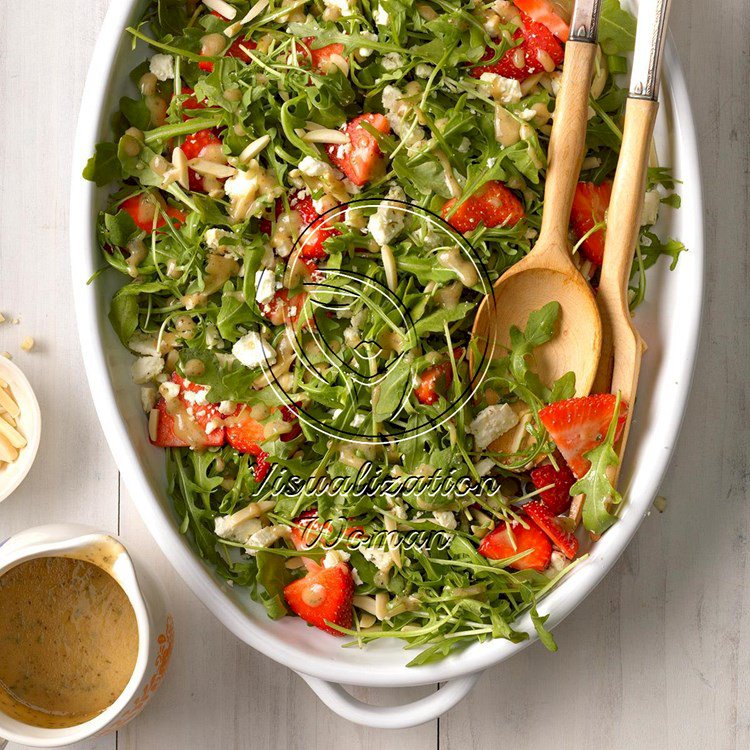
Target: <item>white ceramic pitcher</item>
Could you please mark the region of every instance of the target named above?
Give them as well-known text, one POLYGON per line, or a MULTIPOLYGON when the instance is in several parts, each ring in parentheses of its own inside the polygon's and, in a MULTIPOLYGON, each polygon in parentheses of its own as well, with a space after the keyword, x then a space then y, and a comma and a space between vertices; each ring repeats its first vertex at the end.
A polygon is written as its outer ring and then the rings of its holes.
POLYGON ((94 718, 81 724, 65 728, 42 728, 23 723, 0 711, 0 750, 9 740, 37 747, 52 747, 70 744, 92 737, 116 731, 139 714, 161 683, 170 660, 174 638, 173 620, 163 588, 142 566, 137 569, 131 556, 119 540, 109 534, 78 524, 52 524, 33 528, 23 531, 4 541, 0 540, 0 576, 18 564, 35 558, 61 556, 84 560, 97 565, 111 575, 121 586, 133 607, 137 620, 139 643, 135 669, 123 692, 110 707, 94 718))

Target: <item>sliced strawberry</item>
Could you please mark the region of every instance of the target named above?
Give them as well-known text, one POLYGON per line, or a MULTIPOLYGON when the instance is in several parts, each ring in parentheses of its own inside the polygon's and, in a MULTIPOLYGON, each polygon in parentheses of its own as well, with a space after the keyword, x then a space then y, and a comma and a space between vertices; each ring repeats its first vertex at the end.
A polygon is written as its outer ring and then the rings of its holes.
POLYGON ((183 121, 186 121, 190 119, 184 111, 191 110, 205 109, 206 105, 205 101, 198 101, 193 89, 184 85, 181 89, 181 94, 188 97, 182 102, 183 116, 183 121))
POLYGON ((477 192, 461 203, 449 218, 449 214, 459 199, 453 198, 444 204, 441 213, 448 223, 462 233, 470 232, 482 223, 485 227, 506 226, 515 226, 525 215, 523 205, 513 192, 500 181, 489 181, 477 192))
POLYGON ((527 551, 529 553, 508 565, 515 570, 533 569, 541 571, 546 569, 549 564, 552 550, 550 541, 546 534, 532 521, 528 519, 524 519, 528 525, 527 529, 519 522, 503 522, 483 538, 478 549, 478 553, 489 559, 505 559, 527 551))
MULTIPOLYGON (((160 447, 188 447, 192 444, 180 437, 175 418, 168 410, 166 401, 162 398, 157 403, 155 408, 158 412, 158 417, 156 433, 156 438, 151 443, 160 447)), ((213 447, 225 445, 225 435, 223 427, 219 427, 201 437, 203 445, 213 447)), ((196 430, 204 431, 203 427, 196 423, 196 430)), ((185 413, 185 419, 190 419, 189 415, 185 413)))
MULTIPOLYGON (((576 477, 581 478, 589 470, 590 462, 583 456, 604 440, 614 413, 616 396, 611 394, 595 394, 556 402, 539 410, 539 418, 576 477)), ((621 401, 615 440, 618 439, 626 420, 628 405, 621 401)))
POLYGON ((289 290, 284 288, 276 290, 273 298, 269 302, 258 305, 263 316, 267 318, 272 324, 276 326, 284 324, 288 316, 290 322, 294 325, 300 317, 306 294, 302 292, 289 298, 289 290))
POLYGON ((159 212, 164 205, 163 200, 157 198, 151 193, 142 193, 128 198, 120 204, 119 208, 127 212, 131 217, 138 228, 145 232, 150 232, 163 226, 165 221, 159 212))
MULTIPOLYGON (((570 224, 575 234, 579 239, 583 237, 595 226, 604 222, 611 197, 612 181, 605 181, 597 185, 590 182, 579 182, 576 187, 571 213, 570 224)), ((601 265, 603 261, 606 232, 606 228, 601 228, 590 234, 581 244, 581 251, 586 258, 597 265, 601 265)))
POLYGON ((430 366, 420 373, 419 378, 419 384, 414 391, 417 400, 422 404, 427 405, 431 405, 437 402, 440 396, 446 397, 453 380, 452 366, 450 361, 446 361, 430 366))
POLYGON ((514 0, 514 4, 534 21, 545 26, 559 39, 563 42, 567 42, 569 34, 569 26, 565 21, 556 11, 552 3, 547 0, 514 0))
POLYGON ((350 142, 342 145, 332 144, 325 147, 331 162, 335 165, 357 186, 362 186, 372 179, 381 163, 382 153, 375 138, 360 125, 365 122, 373 126, 376 130, 385 135, 390 134, 390 127, 387 120, 383 115, 368 113, 356 117, 340 129, 349 135, 350 142))
POLYGON ((297 409, 299 405, 298 403, 293 406, 282 406, 280 409, 282 420, 286 423, 292 423, 292 427, 289 432, 282 434, 280 438, 282 442, 289 442, 297 438, 302 432, 302 428, 299 422, 297 409))
MULTIPOLYGON (((243 47, 249 50, 253 50, 257 47, 257 43, 247 39, 238 38, 231 43, 222 56, 240 59, 243 63, 248 63, 252 60, 247 53, 241 48, 243 47)), ((210 60, 204 60, 199 62, 199 68, 210 73, 214 70, 214 63, 210 60)), ((206 48, 202 47, 200 55, 208 55, 206 48)))
MULTIPOLYGON (((557 67, 564 61, 564 47, 546 26, 533 20, 521 11, 522 26, 514 34, 514 40, 521 40, 520 45, 506 51, 499 60, 490 64, 473 66, 470 71, 471 77, 478 78, 485 72, 495 73, 508 78, 512 78, 522 81, 534 74, 546 71, 542 59, 553 64, 557 67), (520 48, 518 55, 522 55, 524 64, 520 67, 516 66, 517 52, 520 48)), ((488 47, 481 61, 491 61, 495 55, 495 50, 488 47)))
POLYGON ((550 510, 540 500, 525 504, 523 508, 526 513, 549 537, 555 546, 559 548, 568 559, 573 559, 578 552, 579 542, 574 534, 564 529, 560 522, 550 510))
POLYGON ((353 618, 352 607, 354 584, 348 564, 342 563, 331 568, 321 568, 316 572, 308 572, 306 576, 293 582, 285 587, 284 596, 292 611, 307 622, 333 635, 341 636, 342 634, 325 623, 329 622, 347 628, 351 627, 353 618))
MULTIPOLYGON (((203 129, 187 136, 182 146, 183 152, 188 160, 198 158, 206 155, 207 148, 221 144, 222 142, 217 133, 211 129, 203 129)), ((203 178, 193 170, 189 169, 189 188, 193 191, 200 192, 204 190, 203 178)))
POLYGON ((321 261, 328 257, 324 247, 324 242, 330 237, 341 234, 338 230, 328 224, 315 209, 313 201, 309 194, 298 191, 290 199, 290 208, 300 213, 304 227, 309 227, 303 231, 303 244, 300 250, 299 257, 304 260, 321 261))
POLYGON ((556 452, 555 459, 559 468, 557 470, 551 463, 537 467, 530 472, 531 481, 537 489, 548 488, 542 490, 539 497, 546 507, 556 516, 566 512, 570 507, 572 500, 569 492, 576 479, 573 473, 560 453, 556 452))
POLYGON ((175 371, 171 379, 180 386, 180 398, 188 413, 204 430, 210 421, 216 424, 223 424, 223 417, 217 405, 206 400, 208 390, 206 386, 194 383, 183 378, 175 371))
POLYGON ((265 440, 264 425, 253 418, 250 413, 250 407, 245 404, 240 404, 234 414, 225 419, 226 432, 228 442, 237 450, 242 453, 247 453, 258 456, 259 444, 265 440))
MULTIPOLYGON (((326 73, 330 65, 330 58, 334 55, 342 55, 344 49, 344 45, 339 43, 334 43, 315 49, 311 46, 315 43, 315 37, 308 37, 303 39, 304 43, 309 48, 311 61, 313 69, 319 72, 326 73)), ((302 55, 307 56, 305 50, 302 55)))

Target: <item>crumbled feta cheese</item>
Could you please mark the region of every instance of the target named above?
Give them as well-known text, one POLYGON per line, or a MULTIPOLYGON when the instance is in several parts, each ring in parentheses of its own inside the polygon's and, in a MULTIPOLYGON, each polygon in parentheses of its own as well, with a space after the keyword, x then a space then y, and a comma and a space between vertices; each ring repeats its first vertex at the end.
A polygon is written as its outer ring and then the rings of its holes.
POLYGON ((329 9, 338 11, 340 15, 345 17, 355 15, 357 12, 357 5, 356 0, 324 0, 324 5, 329 9))
POLYGON ((335 567, 343 562, 347 562, 350 558, 350 554, 342 550, 334 550, 336 549, 327 551, 322 565, 326 568, 331 568, 335 567))
POLYGON ((641 221, 641 225, 645 226, 655 224, 658 218, 658 214, 660 206, 661 197, 659 193, 656 189, 645 192, 641 221))
POLYGON ((233 237, 233 233, 217 228, 211 227, 206 230, 204 234, 204 240, 207 246, 214 251, 218 251, 221 244, 221 240, 228 237, 233 237))
POLYGON ((326 177, 331 173, 332 169, 330 165, 318 159, 306 155, 299 164, 298 168, 301 173, 309 177, 326 177))
MULTIPOLYGON (((377 210, 368 220, 368 231, 375 241, 381 246, 389 243, 400 233, 404 225, 404 213, 403 206, 386 200, 381 202, 377 210)), ((394 186, 388 192, 386 198, 404 201, 406 197, 404 192, 400 187, 394 186)))
POLYGON ((259 305, 270 301, 275 297, 275 276, 272 270, 266 269, 261 269, 255 273, 256 301, 259 305))
POLYGON ((351 571, 351 573, 353 581, 354 581, 355 585, 362 585, 363 581, 360 576, 356 568, 352 566, 351 571))
POLYGON ((495 462, 489 458, 483 458, 475 464, 475 469, 478 475, 481 477, 488 475, 492 470, 495 466, 495 462))
POLYGON ((241 338, 233 345, 232 352, 235 357, 243 364, 247 367, 252 368, 260 366, 264 363, 268 364, 269 366, 274 364, 276 360, 276 354, 273 348, 256 332, 252 331, 241 338))
POLYGON ((174 59, 171 55, 161 54, 157 54, 151 57, 149 65, 150 72, 160 81, 165 81, 174 78, 174 59))
POLYGON ((519 117, 527 122, 531 122, 537 115, 537 113, 534 109, 526 108, 516 114, 519 116, 519 117))
POLYGON ((359 427, 364 424, 366 417, 362 414, 356 414, 352 420, 351 426, 355 428, 359 427))
POLYGON ((468 427, 467 431, 474 435, 475 447, 481 450, 488 446, 496 439, 515 426, 520 418, 508 404, 497 404, 485 407, 472 421, 468 427))
POLYGON ((131 377, 135 384, 145 384, 157 377, 163 371, 164 365, 164 361, 161 356, 155 355, 138 358, 131 367, 131 377))
POLYGON ((199 390, 186 390, 183 395, 184 400, 192 405, 201 405, 206 403, 207 399, 207 389, 201 389, 199 390))
POLYGON ((158 354, 157 345, 157 336, 138 332, 132 336, 128 342, 128 348, 135 353, 145 356, 154 356, 158 354))
POLYGON ((214 324, 208 324, 206 328, 206 333, 205 338, 206 346, 210 349, 216 348, 218 346, 222 345, 223 339, 220 335, 218 330, 214 324))
POLYGON ((480 81, 489 84, 493 98, 504 104, 511 104, 519 102, 522 97, 522 92, 519 80, 504 77, 498 74, 486 72, 480 76, 480 81))
POLYGON ((458 146, 456 150, 460 153, 467 153, 470 147, 471 142, 468 138, 464 137, 458 146))
POLYGON ((380 26, 387 26, 390 21, 390 16, 388 12, 379 4, 373 14, 373 18, 376 24, 380 26))
MULTIPOLYGON (((368 58, 375 51, 371 48, 367 47, 360 47, 357 51, 358 56, 362 58, 368 58)), ((373 32, 362 30, 359 35, 372 41, 378 41, 378 36, 373 32)))
POLYGON ((425 63, 419 63, 415 68, 415 73, 417 77, 425 79, 430 77, 434 69, 433 66, 425 63))
POLYGON ((391 552, 383 549, 366 546, 360 549, 360 551, 366 560, 374 564, 381 573, 387 573, 393 565, 394 561, 391 552))
POLYGON ((411 117, 409 122, 405 120, 412 109, 411 103, 403 100, 402 92, 395 86, 387 85, 382 92, 382 101, 386 117, 394 133, 404 140, 407 146, 414 146, 421 142, 425 136, 424 129, 416 125, 411 117))
POLYGON ((152 386, 146 386, 141 388, 141 404, 144 412, 148 414, 156 405, 158 398, 158 392, 156 388, 152 386))
POLYGON ((256 556, 257 550, 251 548, 265 548, 270 546, 282 538, 288 538, 291 533, 291 528, 283 524, 261 528, 244 541, 246 548, 246 552, 252 556, 256 556))
POLYGON ((282 190, 270 174, 254 159, 248 163, 246 171, 240 170, 224 182, 224 189, 230 200, 230 216, 233 222, 243 221, 249 217, 260 215, 265 208, 273 199, 281 194, 282 190))
POLYGON ((206 422, 205 428, 205 432, 208 436, 222 425, 221 420, 217 419, 211 419, 206 422))
POLYGON ((457 528, 457 521, 453 512, 449 511, 434 511, 433 516, 434 522, 438 525, 443 527, 449 530, 453 530, 457 528))
POLYGON ((221 401, 218 406, 218 412, 225 416, 232 414, 237 410, 237 404, 233 401, 221 401))
POLYGON ((256 517, 247 518, 243 510, 228 516, 219 516, 214 519, 214 530, 217 536, 231 541, 235 541, 243 544, 247 543, 251 537, 262 529, 262 521, 256 517))
POLYGON ((385 71, 392 72, 398 70, 404 66, 404 60, 400 53, 394 52, 389 52, 384 55, 381 61, 382 66, 385 71))
POLYGON ((171 381, 167 381, 160 384, 158 390, 160 395, 167 400, 175 399, 180 395, 180 386, 176 383, 171 381))

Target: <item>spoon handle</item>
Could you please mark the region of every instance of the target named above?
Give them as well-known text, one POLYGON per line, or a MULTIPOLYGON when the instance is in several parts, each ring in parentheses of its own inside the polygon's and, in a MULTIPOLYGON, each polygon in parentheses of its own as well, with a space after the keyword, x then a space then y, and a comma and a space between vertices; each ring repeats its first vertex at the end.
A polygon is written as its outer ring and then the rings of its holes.
POLYGON ((565 48, 565 57, 560 90, 555 105, 553 126, 548 152, 548 161, 541 232, 537 245, 560 252, 567 246, 568 229, 572 203, 585 148, 589 95, 593 65, 598 46, 592 41, 574 41, 572 35, 565 48), (541 243, 542 238, 552 242, 541 243))
POLYGON ((658 103, 649 99, 627 98, 622 144, 607 217, 607 228, 604 257, 597 297, 597 301, 602 321, 602 349, 593 389, 595 393, 621 390, 622 399, 632 406, 638 367, 642 346, 640 338, 632 323, 629 307, 628 287, 634 251, 639 236, 645 184, 658 103))

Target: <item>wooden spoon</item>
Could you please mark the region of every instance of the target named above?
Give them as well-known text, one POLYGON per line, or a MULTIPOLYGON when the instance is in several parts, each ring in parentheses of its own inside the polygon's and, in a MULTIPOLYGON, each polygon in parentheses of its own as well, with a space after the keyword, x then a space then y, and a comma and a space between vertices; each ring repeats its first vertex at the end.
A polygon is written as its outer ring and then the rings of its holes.
MULTIPOLYGON (((604 254, 597 300, 601 316, 603 339, 599 366, 594 383, 594 392, 620 392, 622 398, 629 406, 627 420, 620 439, 618 453, 622 458, 627 440, 637 388, 641 360, 645 345, 633 323, 629 308, 628 287, 635 248, 639 238, 645 184, 655 121, 658 109, 658 93, 659 75, 671 0, 643 0, 640 7, 630 90, 626 105, 622 143, 608 211, 604 254)), ((611 478, 614 486, 619 472, 619 465, 611 478)))
MULTIPOLYGON (((509 333, 512 325, 524 329, 530 313, 555 300, 561 305, 558 333, 552 340, 535 350, 536 373, 547 386, 571 370, 576 375, 576 396, 589 394, 597 369, 601 345, 601 322, 596 302, 589 284, 572 262, 568 236, 571 207, 585 147, 589 94, 595 53, 600 0, 579 0, 575 6, 569 40, 566 45, 561 87, 556 102, 548 155, 548 164, 541 232, 535 246, 527 256, 509 269, 494 283, 492 295, 485 297, 478 309, 471 335, 480 342, 480 350, 492 351, 494 356, 502 356, 509 343, 509 333)), ((517 450, 518 445, 509 449, 506 443, 517 441, 511 431, 490 446, 491 450, 509 452, 517 450)))

